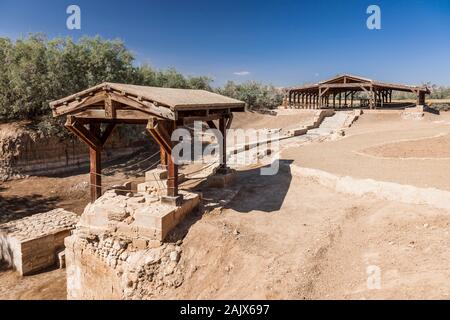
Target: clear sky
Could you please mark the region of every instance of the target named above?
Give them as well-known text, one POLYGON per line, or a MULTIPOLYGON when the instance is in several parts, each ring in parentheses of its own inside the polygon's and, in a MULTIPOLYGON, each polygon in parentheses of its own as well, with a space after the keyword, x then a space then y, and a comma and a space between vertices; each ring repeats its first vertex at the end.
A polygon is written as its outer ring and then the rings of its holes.
POLYGON ((206 75, 215 79, 214 85, 221 85, 227 80, 245 81, 256 80, 280 86, 288 86, 318 81, 340 73, 350 73, 379 80, 415 84, 427 81, 450 86, 450 0, 362 0, 266 1, 226 0, 216 1, 174 0, 170 1, 56 0, 0 0, 0 36, 16 38, 31 32, 45 32, 49 37, 62 36, 100 35, 107 39, 121 38, 134 53, 139 63, 146 62, 157 68, 173 67, 187 75, 206 75), (67 30, 66 25, 66 7, 72 3, 81 7, 81 30, 67 30), (366 26, 366 9, 371 3, 381 7, 381 30, 369 30, 366 26))

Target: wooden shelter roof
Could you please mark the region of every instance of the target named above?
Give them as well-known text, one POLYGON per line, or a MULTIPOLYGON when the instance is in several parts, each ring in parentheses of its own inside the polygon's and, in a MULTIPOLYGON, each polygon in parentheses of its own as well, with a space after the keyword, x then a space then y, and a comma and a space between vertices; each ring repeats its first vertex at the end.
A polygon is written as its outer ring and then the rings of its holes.
POLYGON ((325 89, 326 88, 339 90, 340 89, 349 89, 364 90, 363 87, 377 87, 383 89, 393 90, 407 92, 416 92, 420 91, 424 92, 428 94, 430 93, 429 89, 425 86, 415 86, 400 84, 387 83, 379 81, 352 75, 348 74, 344 74, 318 83, 317 84, 307 85, 299 87, 294 87, 287 90, 290 91, 315 91, 321 88, 325 89))
POLYGON ((244 111, 245 107, 245 103, 241 101, 203 90, 164 88, 106 82, 50 103, 51 108, 54 116, 68 115, 82 111, 87 108, 104 105, 104 101, 108 98, 121 104, 130 106, 141 111, 161 117, 173 120, 177 119, 178 111, 185 111, 226 109, 230 111, 244 111))

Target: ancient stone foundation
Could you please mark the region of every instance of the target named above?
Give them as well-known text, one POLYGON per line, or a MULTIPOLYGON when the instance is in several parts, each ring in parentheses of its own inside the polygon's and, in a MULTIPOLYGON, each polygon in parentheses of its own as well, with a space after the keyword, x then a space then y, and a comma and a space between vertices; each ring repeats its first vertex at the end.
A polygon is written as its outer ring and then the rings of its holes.
POLYGON ((108 191, 96 201, 86 207, 74 234, 65 240, 68 296, 69 299, 141 299, 152 298, 159 295, 168 288, 178 286, 183 282, 182 274, 178 266, 181 250, 179 246, 162 242, 171 230, 199 205, 200 195, 182 191, 182 204, 175 206, 162 202, 157 188, 147 181, 145 186, 140 187, 143 192, 133 193, 123 188, 108 191))
POLYGON ((66 211, 62 209, 56 209, 45 213, 38 214, 6 223, 0 225, 0 260, 5 262, 16 270, 22 275, 29 275, 51 266, 55 265, 58 260, 58 255, 64 248, 64 238, 70 235, 72 229, 74 229, 79 217, 74 213, 66 211))
POLYGON ((68 299, 149 299, 160 296, 168 288, 181 286, 183 279, 182 267, 178 265, 181 252, 180 246, 172 244, 164 244, 155 248, 149 248, 139 251, 131 239, 126 239, 111 235, 104 234, 99 236, 81 236, 76 234, 66 239, 66 262, 68 299))

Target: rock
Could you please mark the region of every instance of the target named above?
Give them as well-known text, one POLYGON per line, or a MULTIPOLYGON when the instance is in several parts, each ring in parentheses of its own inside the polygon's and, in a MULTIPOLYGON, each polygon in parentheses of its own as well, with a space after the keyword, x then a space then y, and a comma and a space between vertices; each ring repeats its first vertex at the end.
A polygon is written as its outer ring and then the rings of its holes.
POLYGON ((427 224, 426 222, 423 226, 424 228, 428 228, 429 226, 428 222, 427 224))
POLYGON ((177 251, 172 251, 169 256, 171 261, 178 262, 180 258, 180 253, 177 251))
POLYGON ((147 248, 148 242, 146 239, 142 239, 143 238, 139 239, 133 239, 132 243, 134 247, 138 250, 145 250, 147 248))
POLYGON ((118 222, 125 220, 129 215, 129 214, 125 209, 125 207, 119 207, 116 205, 112 205, 107 207, 109 207, 110 208, 105 208, 108 213, 107 216, 108 220, 116 221, 120 221, 118 222))

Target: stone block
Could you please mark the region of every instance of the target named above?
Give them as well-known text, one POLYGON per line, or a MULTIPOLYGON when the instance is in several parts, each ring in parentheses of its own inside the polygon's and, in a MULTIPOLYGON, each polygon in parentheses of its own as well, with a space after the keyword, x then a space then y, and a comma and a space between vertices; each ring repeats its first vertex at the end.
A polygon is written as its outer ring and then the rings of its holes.
POLYGON ((158 168, 150 170, 145 172, 145 182, 151 182, 157 180, 166 180, 167 178, 168 172, 167 174, 167 169, 159 167, 158 168))
POLYGON ((65 268, 66 264, 65 257, 65 251, 63 250, 64 251, 60 251, 57 255, 57 260, 58 264, 57 265, 59 269, 61 269, 65 268))
POLYGON ((229 185, 234 181, 235 177, 235 172, 236 171, 232 170, 229 172, 224 174, 218 173, 208 177, 207 182, 207 183, 209 187, 218 188, 223 188, 229 185))
POLYGON ((112 233, 124 238, 133 239, 143 238, 147 240, 153 240, 162 241, 168 233, 192 211, 200 203, 200 195, 183 191, 177 199, 172 199, 162 197, 161 202, 149 195, 144 195, 137 194, 133 197, 111 197, 111 195, 105 194, 92 204, 87 206, 80 220, 77 232, 99 235, 103 233, 112 233), (129 216, 125 219, 119 222, 115 220, 111 220, 105 217, 111 217, 111 213, 117 211, 111 207, 120 208, 126 208, 126 211, 129 216))

